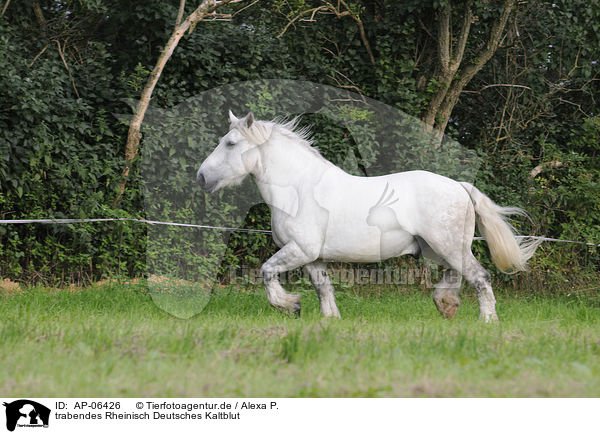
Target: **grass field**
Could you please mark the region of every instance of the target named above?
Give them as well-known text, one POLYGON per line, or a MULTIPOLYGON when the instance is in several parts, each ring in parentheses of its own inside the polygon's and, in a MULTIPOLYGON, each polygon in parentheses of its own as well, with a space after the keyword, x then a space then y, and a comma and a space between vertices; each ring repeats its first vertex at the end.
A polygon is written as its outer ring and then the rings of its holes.
POLYGON ((487 325, 477 321, 478 310, 475 299, 467 290, 457 316, 451 321, 440 318, 430 296, 417 289, 377 296, 360 297, 340 292, 337 297, 343 320, 324 320, 319 316, 316 294, 304 291, 302 318, 289 317, 270 308, 262 290, 246 293, 227 289, 212 297, 204 312, 189 320, 176 319, 157 308, 141 284, 112 283, 73 292, 30 288, 21 293, 0 296, 0 396, 288 396, 297 397, 330 396, 342 397, 363 396, 493 396, 600 396, 600 301, 597 295, 578 295, 547 297, 497 292, 500 325, 487 325))

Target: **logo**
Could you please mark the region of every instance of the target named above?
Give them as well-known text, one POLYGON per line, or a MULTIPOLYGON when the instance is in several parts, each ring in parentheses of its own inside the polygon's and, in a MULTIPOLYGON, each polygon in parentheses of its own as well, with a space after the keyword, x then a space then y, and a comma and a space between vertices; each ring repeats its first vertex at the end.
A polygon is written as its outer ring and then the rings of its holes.
POLYGON ((30 428, 41 427, 48 427, 50 414, 51 410, 43 405, 31 400, 21 399, 23 400, 17 400, 10 403, 2 403, 6 408, 6 428, 10 431, 14 431, 16 427, 26 427, 30 428))

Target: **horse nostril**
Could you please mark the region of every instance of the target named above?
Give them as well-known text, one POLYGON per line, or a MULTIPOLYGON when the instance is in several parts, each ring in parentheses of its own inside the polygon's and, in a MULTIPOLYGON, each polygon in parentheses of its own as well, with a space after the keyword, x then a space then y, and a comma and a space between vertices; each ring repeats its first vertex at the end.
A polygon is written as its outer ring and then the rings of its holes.
POLYGON ((206 183, 206 182, 205 178, 203 174, 199 173, 197 176, 197 181, 200 187, 204 187, 206 183))

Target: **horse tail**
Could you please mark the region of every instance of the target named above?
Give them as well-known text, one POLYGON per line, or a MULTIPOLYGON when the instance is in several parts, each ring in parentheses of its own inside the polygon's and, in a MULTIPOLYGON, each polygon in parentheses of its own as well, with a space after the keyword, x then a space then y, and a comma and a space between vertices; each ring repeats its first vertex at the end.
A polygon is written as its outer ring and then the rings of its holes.
POLYGON ((492 259, 495 265, 504 273, 513 273, 526 270, 526 263, 531 258, 542 241, 534 238, 524 238, 520 240, 516 238, 516 232, 513 226, 508 222, 506 217, 510 215, 518 215, 527 216, 524 210, 517 207, 502 207, 496 204, 487 196, 471 184, 466 182, 461 182, 461 184, 469 194, 475 209, 478 227, 488 244, 492 259))

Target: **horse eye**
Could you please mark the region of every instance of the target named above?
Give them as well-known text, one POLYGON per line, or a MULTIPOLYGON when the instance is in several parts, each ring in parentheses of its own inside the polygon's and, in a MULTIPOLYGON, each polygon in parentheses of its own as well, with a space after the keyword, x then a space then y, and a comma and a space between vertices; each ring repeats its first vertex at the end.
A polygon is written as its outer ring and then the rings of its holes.
POLYGON ((235 144, 237 143, 233 142, 230 141, 226 143, 227 148, 228 147, 232 147, 236 145, 235 144))

